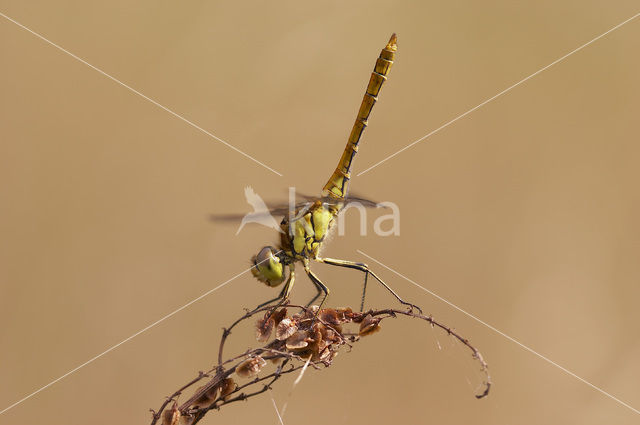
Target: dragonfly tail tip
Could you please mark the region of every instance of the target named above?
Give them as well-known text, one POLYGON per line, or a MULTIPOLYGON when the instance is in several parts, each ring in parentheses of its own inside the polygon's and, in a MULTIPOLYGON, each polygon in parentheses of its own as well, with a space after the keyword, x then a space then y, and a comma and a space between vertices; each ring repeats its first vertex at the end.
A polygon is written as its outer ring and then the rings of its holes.
POLYGON ((393 50, 397 50, 397 37, 396 33, 393 33, 389 40, 389 41, 387 45, 387 49, 393 50))

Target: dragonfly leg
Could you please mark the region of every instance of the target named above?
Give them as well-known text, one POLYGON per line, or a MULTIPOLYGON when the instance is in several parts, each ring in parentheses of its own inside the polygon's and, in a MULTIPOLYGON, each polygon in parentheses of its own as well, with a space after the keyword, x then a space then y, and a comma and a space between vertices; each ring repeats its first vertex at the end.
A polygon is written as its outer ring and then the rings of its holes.
POLYGON ((311 305, 320 295, 324 294, 321 303, 320 301, 318 312, 321 309, 326 299, 329 294, 329 290, 325 284, 311 271, 307 261, 304 265, 305 271, 315 286, 317 290, 316 294, 306 305, 307 307, 311 305))
POLYGON ((276 306, 285 303, 288 299, 292 288, 295 281, 295 273, 293 265, 289 265, 289 276, 285 284, 285 285, 281 291, 278 296, 263 303, 257 306, 254 310, 261 308, 270 304, 276 301, 279 301, 276 306))
POLYGON ((402 304, 408 306, 412 309, 416 309, 421 313, 423 312, 419 307, 411 303, 405 301, 390 287, 372 271, 370 270, 369 266, 363 263, 355 262, 351 261, 327 258, 316 258, 317 261, 327 264, 342 267, 359 270, 365 273, 365 280, 361 305, 361 311, 363 310, 366 291, 367 278, 369 274, 382 285, 402 304))
POLYGON ((369 273, 364 272, 366 273, 365 274, 363 286, 361 301, 361 305, 360 312, 364 311, 364 306, 366 294, 367 284, 369 273))

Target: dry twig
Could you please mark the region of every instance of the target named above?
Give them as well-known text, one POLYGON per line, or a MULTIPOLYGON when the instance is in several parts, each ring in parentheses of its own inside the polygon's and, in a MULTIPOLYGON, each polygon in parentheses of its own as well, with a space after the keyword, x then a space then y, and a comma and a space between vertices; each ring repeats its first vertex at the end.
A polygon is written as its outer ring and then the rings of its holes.
POLYGON ((178 389, 165 400, 157 411, 151 410, 153 415, 151 425, 161 420, 163 425, 195 425, 210 411, 231 403, 253 397, 265 392, 283 376, 301 369, 308 363, 309 367, 320 369, 329 367, 342 345, 350 347, 362 337, 378 331, 382 320, 403 316, 423 320, 447 333, 468 348, 485 376, 484 388, 477 398, 482 398, 489 394, 491 383, 487 365, 479 351, 455 331, 428 316, 409 310, 388 309, 370 310, 366 312, 354 312, 350 308, 317 310, 316 305, 309 308, 290 304, 285 307, 269 306, 249 311, 223 330, 218 355, 218 365, 206 372, 202 372, 178 389), (253 317, 264 312, 256 327, 256 336, 259 342, 267 342, 264 346, 252 349, 223 361, 223 353, 226 341, 234 328, 240 323, 253 317), (178 398, 188 389, 208 378, 207 382, 196 390, 190 398, 178 405, 178 398), (258 373, 266 366, 268 360, 277 365, 274 371, 258 377, 258 373), (250 381, 238 386, 233 378, 234 374, 242 378, 253 377, 250 381), (350 332, 345 329, 351 324, 359 325, 358 332, 350 332), (288 316, 287 308, 299 309, 298 313, 288 316))

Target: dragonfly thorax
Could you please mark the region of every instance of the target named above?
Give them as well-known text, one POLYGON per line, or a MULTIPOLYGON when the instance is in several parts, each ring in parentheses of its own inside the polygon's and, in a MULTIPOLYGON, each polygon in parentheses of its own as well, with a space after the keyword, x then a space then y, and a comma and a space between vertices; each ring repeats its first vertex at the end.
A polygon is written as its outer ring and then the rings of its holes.
POLYGON ((281 244, 286 254, 296 260, 313 259, 317 257, 321 245, 329 233, 336 217, 342 205, 332 205, 318 201, 316 201, 311 206, 297 210, 295 215, 290 219, 286 217, 282 220, 281 225, 282 232, 281 237, 281 244))
POLYGON ((306 261, 317 258, 321 244, 328 235, 333 223, 343 204, 332 205, 318 201, 295 211, 291 220, 285 216, 280 225, 282 230, 280 249, 265 245, 252 259, 253 266, 250 272, 260 281, 271 287, 280 286, 286 279, 284 268, 297 261, 306 261))

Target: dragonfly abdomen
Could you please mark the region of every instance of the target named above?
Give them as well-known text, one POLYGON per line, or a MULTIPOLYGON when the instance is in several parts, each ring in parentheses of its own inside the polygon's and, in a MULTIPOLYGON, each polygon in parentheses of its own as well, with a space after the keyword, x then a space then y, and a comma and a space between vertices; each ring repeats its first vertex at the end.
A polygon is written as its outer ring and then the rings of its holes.
POLYGON ((354 124, 350 133, 348 141, 340 159, 338 166, 326 184, 323 189, 323 196, 330 196, 335 198, 344 199, 347 194, 351 168, 355 156, 358 150, 358 146, 363 132, 368 124, 368 119, 372 109, 377 101, 379 92, 387 78, 387 76, 394 61, 397 48, 396 43, 397 39, 394 33, 389 41, 378 57, 354 124))

